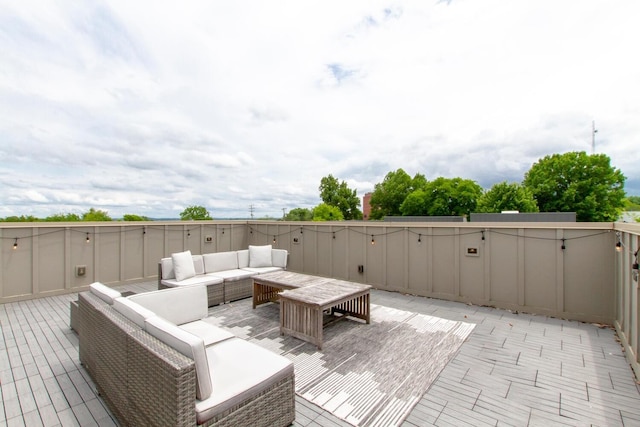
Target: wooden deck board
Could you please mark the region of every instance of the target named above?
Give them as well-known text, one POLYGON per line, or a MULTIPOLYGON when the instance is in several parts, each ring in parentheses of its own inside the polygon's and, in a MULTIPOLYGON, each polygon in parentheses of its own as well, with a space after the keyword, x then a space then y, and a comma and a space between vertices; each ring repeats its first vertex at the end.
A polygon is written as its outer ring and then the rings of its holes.
MULTIPOLYGON (((405 420, 403 426, 498 425, 502 424, 560 426, 592 423, 613 426, 640 425, 640 394, 637 383, 612 330, 578 322, 508 312, 491 308, 372 290, 371 303, 478 324, 471 336, 405 420)), ((76 334, 69 328, 69 303, 78 296, 70 294, 0 305, 0 426, 63 426, 82 425, 113 426, 117 423, 97 394, 95 386, 79 363, 77 351, 78 341, 76 334)), ((295 426, 346 426, 344 422, 297 396, 295 426)), ((156 288, 156 281, 119 287, 139 292, 156 288)))

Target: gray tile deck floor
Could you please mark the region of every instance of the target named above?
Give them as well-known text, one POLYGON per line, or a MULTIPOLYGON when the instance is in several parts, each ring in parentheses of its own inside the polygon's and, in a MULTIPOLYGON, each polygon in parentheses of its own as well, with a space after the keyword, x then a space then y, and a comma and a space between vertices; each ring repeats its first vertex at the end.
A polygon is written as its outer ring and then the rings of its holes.
MULTIPOLYGON (((445 301, 373 290, 372 303, 452 319, 475 323, 476 327, 467 341, 405 420, 404 426, 640 426, 640 390, 612 329, 588 324, 445 301)), ((1 383, 0 426, 113 426, 117 423, 96 393, 94 385, 78 361, 78 337, 69 327, 69 302, 77 297, 70 294, 0 305, 0 379, 1 383)), ((295 426, 340 426, 346 424, 303 399, 297 397, 295 426)), ((155 289, 155 282, 119 287, 136 292, 155 289)))

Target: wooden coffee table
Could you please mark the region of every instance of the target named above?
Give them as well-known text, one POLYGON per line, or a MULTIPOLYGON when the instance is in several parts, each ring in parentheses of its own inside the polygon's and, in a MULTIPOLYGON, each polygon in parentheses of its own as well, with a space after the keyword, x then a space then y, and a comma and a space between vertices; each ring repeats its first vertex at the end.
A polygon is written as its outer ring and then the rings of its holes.
POLYGON ((334 321, 352 317, 358 318, 370 323, 370 285, 335 279, 290 272, 275 272, 254 277, 254 308, 260 304, 278 299, 281 303, 280 312, 280 328, 281 334, 287 334, 312 343, 321 349, 323 342, 323 328, 334 321), (332 317, 329 322, 324 322, 324 314, 326 310, 332 317))
POLYGON ((327 282, 333 279, 287 271, 276 271, 278 272, 266 273, 253 277, 253 307, 255 309, 259 305, 271 302, 278 302, 280 293, 285 290, 311 286, 327 282))

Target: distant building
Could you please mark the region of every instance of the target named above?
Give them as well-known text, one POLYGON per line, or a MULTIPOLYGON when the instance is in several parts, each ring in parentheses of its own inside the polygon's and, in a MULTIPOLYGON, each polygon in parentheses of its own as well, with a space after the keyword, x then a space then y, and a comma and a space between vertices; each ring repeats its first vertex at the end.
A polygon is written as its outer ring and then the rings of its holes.
POLYGON ((370 192, 365 194, 363 197, 362 208, 363 206, 363 219, 365 220, 369 220, 370 218, 371 208, 370 201, 372 193, 370 192))
POLYGON ((504 211, 501 213, 470 213, 470 222, 576 222, 576 212, 550 212, 520 213, 516 211, 504 211))
POLYGON ((383 221, 390 222, 466 222, 466 217, 462 216, 385 216, 383 221))

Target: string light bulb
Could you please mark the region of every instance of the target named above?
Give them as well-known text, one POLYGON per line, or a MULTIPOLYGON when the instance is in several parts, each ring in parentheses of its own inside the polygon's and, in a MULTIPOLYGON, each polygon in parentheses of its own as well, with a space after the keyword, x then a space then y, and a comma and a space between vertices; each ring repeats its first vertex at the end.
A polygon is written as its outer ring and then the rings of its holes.
POLYGON ((622 252, 622 245, 621 241, 618 240, 616 243, 616 251, 618 252, 622 252))
POLYGON ((419 234, 418 241, 419 246, 422 242, 421 238, 421 234, 419 234))
POLYGON ((336 239, 336 236, 334 231, 333 234, 332 238, 335 239, 336 239))
POLYGON ((371 235, 371 245, 375 245, 375 242, 374 235, 371 235))
POLYGON ((18 246, 18 240, 16 237, 13 245, 13 250, 16 250, 18 246))
POLYGON ((481 232, 482 235, 481 240, 484 241, 485 241, 485 232, 483 229, 481 232))
POLYGON ((564 250, 566 249, 565 240, 567 239, 563 238, 562 237, 562 242, 561 249, 564 250))
POLYGON ((88 231, 86 234, 86 243, 90 243, 90 237, 88 231))
POLYGON ((274 234, 272 243, 275 244, 276 244, 276 237, 274 234))

